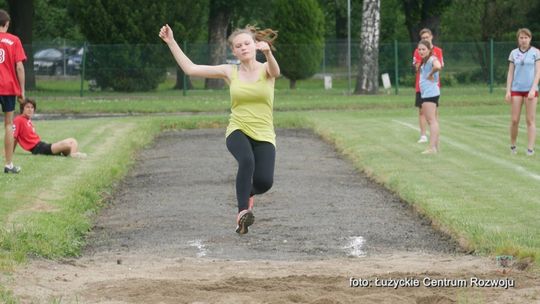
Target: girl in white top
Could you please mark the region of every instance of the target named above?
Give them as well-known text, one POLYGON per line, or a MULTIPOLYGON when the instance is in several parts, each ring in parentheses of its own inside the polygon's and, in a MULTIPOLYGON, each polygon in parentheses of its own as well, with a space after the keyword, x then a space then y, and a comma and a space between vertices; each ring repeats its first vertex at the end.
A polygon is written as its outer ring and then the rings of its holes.
POLYGON ((433 53, 432 46, 430 42, 426 40, 421 40, 418 45, 418 52, 423 61, 418 68, 420 77, 419 82, 422 103, 421 106, 421 111, 425 116, 430 129, 429 148, 422 152, 424 154, 436 154, 439 149, 439 124, 437 114, 437 110, 440 94, 440 90, 438 85, 439 73, 438 73, 441 69, 441 63, 433 53))
POLYGON ((518 48, 511 51, 509 58, 509 65, 507 77, 506 96, 505 95, 506 102, 511 105, 511 121, 510 128, 511 154, 517 154, 516 142, 518 134, 520 116, 523 103, 525 103, 528 140, 527 155, 531 156, 534 155, 534 150, 536 134, 536 125, 535 121, 538 98, 538 85, 540 78, 540 51, 536 48, 531 46, 532 32, 526 28, 522 28, 517 31, 518 48))

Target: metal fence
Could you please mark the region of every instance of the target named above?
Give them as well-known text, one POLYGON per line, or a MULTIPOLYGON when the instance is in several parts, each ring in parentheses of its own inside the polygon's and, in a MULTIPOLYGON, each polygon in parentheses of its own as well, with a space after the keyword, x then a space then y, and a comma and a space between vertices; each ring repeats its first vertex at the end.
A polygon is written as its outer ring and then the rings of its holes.
MULTIPOLYGON (((39 78, 52 77, 58 81, 79 79, 82 87, 83 80, 91 81, 92 69, 108 69, 113 74, 137 73, 152 70, 175 77, 177 67, 165 44, 145 45, 94 45, 86 43, 61 40, 45 43, 35 43, 30 46, 24 46, 28 53, 33 53, 33 71, 39 78), (92 52, 104 54, 113 59, 112 63, 105 64, 89 59, 92 52)), ((511 50, 517 47, 515 42, 505 42, 487 41, 483 42, 453 43, 447 42, 435 43, 443 49, 445 67, 441 75, 442 84, 446 86, 469 84, 485 84, 490 91, 493 86, 503 84, 506 80, 506 73, 508 66, 507 58, 511 50)), ((388 73, 397 94, 400 86, 412 86, 414 82, 414 72, 412 68, 412 56, 416 43, 396 42, 381 44, 379 48, 379 74, 388 73)), ((355 77, 361 53, 359 41, 353 41, 350 46, 351 50, 351 68, 347 64, 347 40, 333 40, 325 43, 319 70, 313 77, 330 76, 335 79, 355 77), (348 70, 352 71, 350 76, 348 70)), ((181 46, 194 63, 207 64, 211 45, 204 43, 185 43, 181 46)), ((225 63, 235 63, 229 49, 223 56, 225 63)), ((280 45, 280 48, 286 50, 287 46, 280 45)))

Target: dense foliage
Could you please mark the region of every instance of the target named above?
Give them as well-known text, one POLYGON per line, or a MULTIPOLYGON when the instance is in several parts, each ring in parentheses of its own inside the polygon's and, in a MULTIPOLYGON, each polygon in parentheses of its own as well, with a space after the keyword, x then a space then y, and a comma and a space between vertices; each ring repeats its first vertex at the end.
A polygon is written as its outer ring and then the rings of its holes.
POLYGON ((275 55, 280 65, 282 74, 291 81, 291 88, 294 88, 295 80, 305 79, 312 76, 319 70, 323 55, 324 31, 324 17, 321 9, 316 0, 295 1, 281 0, 276 0, 274 4, 274 21, 279 27, 279 36, 275 44, 278 50, 275 55))

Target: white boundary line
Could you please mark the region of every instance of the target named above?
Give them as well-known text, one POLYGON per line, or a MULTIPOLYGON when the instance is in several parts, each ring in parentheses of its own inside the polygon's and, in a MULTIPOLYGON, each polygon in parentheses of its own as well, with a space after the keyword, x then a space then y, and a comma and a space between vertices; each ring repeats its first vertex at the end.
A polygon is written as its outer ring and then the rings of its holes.
MULTIPOLYGON (((521 166, 515 164, 511 162, 506 161, 500 158, 492 156, 488 154, 476 151, 468 146, 457 142, 457 141, 452 140, 445 136, 444 141, 446 143, 457 148, 467 152, 468 153, 490 161, 504 167, 514 170, 526 176, 534 179, 540 182, 540 175, 529 171, 521 166)), ((419 128, 411 124, 402 121, 396 120, 391 120, 394 122, 414 130, 419 131, 419 128)))

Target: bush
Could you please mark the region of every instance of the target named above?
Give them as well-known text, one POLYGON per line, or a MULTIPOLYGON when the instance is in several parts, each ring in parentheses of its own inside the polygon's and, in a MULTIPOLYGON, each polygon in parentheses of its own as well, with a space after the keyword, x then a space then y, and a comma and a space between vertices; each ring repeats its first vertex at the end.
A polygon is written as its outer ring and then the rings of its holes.
POLYGON ((111 88, 116 91, 122 91, 126 92, 154 90, 165 79, 166 73, 165 64, 159 61, 165 58, 169 59, 170 55, 165 52, 168 50, 160 45, 90 45, 88 55, 86 78, 91 79, 95 79, 97 86, 103 89, 111 88))
POLYGON ((87 78, 96 80, 97 86, 103 89, 111 88, 117 91, 146 91, 156 89, 159 83, 165 76, 166 59, 170 59, 170 55, 165 56, 166 50, 157 36, 158 27, 148 28, 147 25, 161 25, 167 20, 172 20, 177 11, 178 1, 170 0, 149 3, 145 0, 116 0, 100 1, 68 0, 68 10, 79 24, 82 32, 90 43, 87 64, 87 78))

